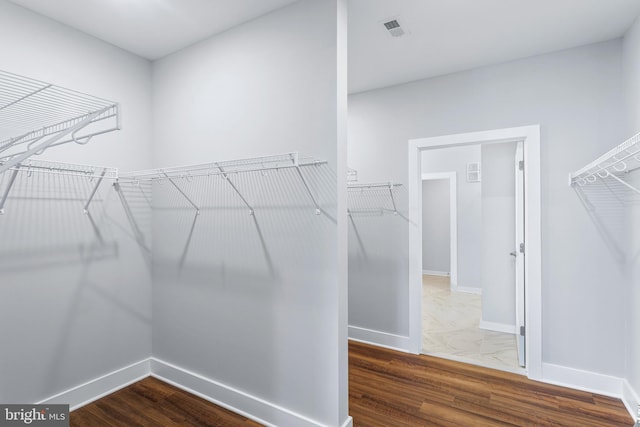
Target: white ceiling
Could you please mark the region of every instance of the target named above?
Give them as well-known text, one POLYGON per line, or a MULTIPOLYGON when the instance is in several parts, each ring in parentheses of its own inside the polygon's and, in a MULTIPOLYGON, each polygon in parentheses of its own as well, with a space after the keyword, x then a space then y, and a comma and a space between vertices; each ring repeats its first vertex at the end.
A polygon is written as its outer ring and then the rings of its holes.
POLYGON ((276 9, 295 2, 296 0, 9 0, 14 3, 84 32, 145 58, 152 60, 160 58, 192 44, 276 9))
POLYGON ((349 93, 357 92, 459 71, 616 38, 624 34, 640 11, 640 0, 349 0, 349 93), (395 39, 388 35, 379 21, 398 14, 402 24, 407 26, 412 34, 395 39))
MULTIPOLYGON (((640 0, 349 0, 349 92, 353 93, 563 49, 616 38, 622 36, 640 12, 640 0), (411 34, 400 38, 392 38, 385 31, 381 21, 396 15, 411 34)), ((151 60, 157 59, 220 32, 296 1, 291 0, 10 0, 15 3, 151 60)))

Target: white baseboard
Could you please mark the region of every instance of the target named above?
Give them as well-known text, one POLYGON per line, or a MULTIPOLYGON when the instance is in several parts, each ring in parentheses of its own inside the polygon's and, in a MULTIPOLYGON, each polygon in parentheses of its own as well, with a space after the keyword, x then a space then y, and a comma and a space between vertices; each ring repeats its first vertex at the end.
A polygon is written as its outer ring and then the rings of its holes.
POLYGON ((630 385, 627 380, 623 380, 622 392, 622 396, 621 398, 625 406, 632 417, 635 421, 639 421, 640 419, 638 416, 638 409, 640 405, 640 399, 638 394, 630 385))
MULTIPOLYGON (((218 405, 262 424, 275 427, 281 426, 319 427, 323 425, 314 420, 242 391, 156 358, 151 358, 151 375, 161 380, 218 405)), ((345 426, 349 426, 349 420, 346 420, 345 426)))
POLYGON ((440 276, 449 277, 451 273, 447 272, 430 270, 422 270, 422 274, 425 275, 440 276))
MULTIPOLYGON (((321 427, 323 424, 254 396, 155 358, 150 358, 132 364, 40 401, 35 404, 69 404, 72 411, 139 381, 150 375, 227 409, 267 426, 275 426, 293 425, 303 427, 321 427)), ((351 417, 347 417, 341 427, 353 427, 353 422, 351 417)))
POLYGON ((480 320, 479 327, 481 329, 499 332, 503 333, 516 334, 516 326, 514 325, 486 321, 484 320, 480 320))
POLYGON ((102 376, 45 399, 36 404, 69 404, 72 411, 136 382, 149 376, 150 372, 150 359, 145 359, 102 376))
POLYGON ((408 336, 404 336, 353 326, 348 326, 348 338, 351 340, 399 351, 412 353, 410 340, 408 336))
POLYGON ((552 364, 548 363, 542 363, 542 377, 541 381, 547 383, 603 395, 618 398, 622 398, 623 384, 624 380, 621 378, 552 364))
POLYGON ((638 416, 637 409, 640 404, 640 399, 626 379, 572 368, 546 363, 542 363, 542 377, 540 381, 547 383, 607 396, 620 399, 623 403, 631 416, 636 421, 638 421, 638 416))
POLYGON ((482 294, 482 288, 470 287, 454 285, 452 283, 451 290, 454 292, 461 292, 480 295, 482 294))

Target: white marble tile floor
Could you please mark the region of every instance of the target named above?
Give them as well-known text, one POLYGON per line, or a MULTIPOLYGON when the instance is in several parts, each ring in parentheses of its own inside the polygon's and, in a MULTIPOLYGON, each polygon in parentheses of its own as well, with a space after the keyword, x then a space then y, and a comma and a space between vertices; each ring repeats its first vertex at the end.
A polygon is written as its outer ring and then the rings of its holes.
POLYGON ((523 374, 525 370, 518 365, 515 335, 485 330, 479 328, 481 316, 481 295, 462 292, 451 292, 450 287, 449 277, 423 275, 423 353, 487 367, 523 374))

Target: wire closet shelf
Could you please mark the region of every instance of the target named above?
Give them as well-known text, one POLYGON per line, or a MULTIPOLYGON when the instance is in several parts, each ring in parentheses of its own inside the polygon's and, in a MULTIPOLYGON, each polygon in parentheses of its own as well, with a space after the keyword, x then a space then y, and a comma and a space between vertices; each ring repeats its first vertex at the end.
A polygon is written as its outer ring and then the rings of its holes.
POLYGON ((152 181, 169 181, 199 213, 199 207, 181 188, 175 180, 184 179, 189 181, 196 177, 211 176, 222 176, 237 194, 248 208, 251 215, 255 214, 254 209, 234 183, 233 176, 238 173, 288 169, 294 169, 316 209, 316 214, 319 215, 322 211, 310 186, 301 169, 305 167, 324 165, 328 163, 306 156, 302 156, 296 152, 282 154, 233 160, 229 160, 192 165, 128 172, 119 174, 120 182, 137 183, 152 181))
POLYGON ((88 179, 97 179, 101 178, 114 180, 118 179, 118 169, 111 167, 91 165, 59 162, 32 159, 28 159, 10 168, 13 171, 21 171, 30 176, 34 173, 44 173, 84 177, 88 179))
POLYGON ((219 175, 228 175, 244 172, 271 170, 321 165, 328 163, 325 161, 320 161, 307 156, 302 156, 295 152, 290 153, 233 160, 229 160, 199 164, 128 172, 123 172, 119 175, 121 180, 138 181, 168 180, 170 178, 184 178, 188 180, 193 177, 219 175))
MULTIPOLYGON (((347 189, 349 194, 359 193, 360 194, 372 193, 376 195, 389 196, 392 206, 392 210, 395 215, 398 215, 397 203, 394 194, 394 189, 398 188, 403 185, 399 183, 387 182, 385 183, 372 183, 350 184, 347 185, 347 189)), ((348 215, 352 215, 352 209, 348 209, 348 215)))
POLYGON ((624 176, 628 173, 640 168, 640 132, 624 142, 574 173, 570 174, 570 184, 582 187, 601 181, 611 180, 619 184, 636 193, 640 194, 640 189, 624 180, 624 176))
POLYGON ((116 181, 118 178, 118 169, 110 167, 66 163, 41 160, 28 159, 9 168, 10 172, 6 184, 0 180, 4 187, 3 191, 0 194, 0 215, 5 215, 5 207, 17 177, 21 173, 28 179, 35 175, 50 174, 79 177, 80 179, 85 178, 92 183, 92 190, 87 199, 84 205, 84 213, 88 213, 89 207, 96 194, 101 183, 106 179, 116 181))
POLYGON ((119 105, 114 102, 0 70, 0 174, 23 162, 32 156, 41 154, 49 148, 71 142, 83 145, 87 143, 95 136, 120 129, 119 105))

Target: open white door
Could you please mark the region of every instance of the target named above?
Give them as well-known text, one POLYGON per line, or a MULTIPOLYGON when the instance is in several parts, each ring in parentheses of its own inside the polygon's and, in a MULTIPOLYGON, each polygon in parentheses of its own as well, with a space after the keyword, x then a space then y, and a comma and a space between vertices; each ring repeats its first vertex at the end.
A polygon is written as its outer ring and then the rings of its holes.
POLYGON ((520 366, 525 367, 526 365, 525 336, 526 332, 525 323, 525 261, 524 245, 525 239, 524 214, 525 210, 524 195, 524 156, 523 143, 521 140, 517 145, 515 159, 515 223, 516 227, 515 234, 515 251, 511 253, 515 258, 515 280, 516 288, 515 293, 516 299, 515 304, 516 326, 516 332, 518 356, 520 366))

